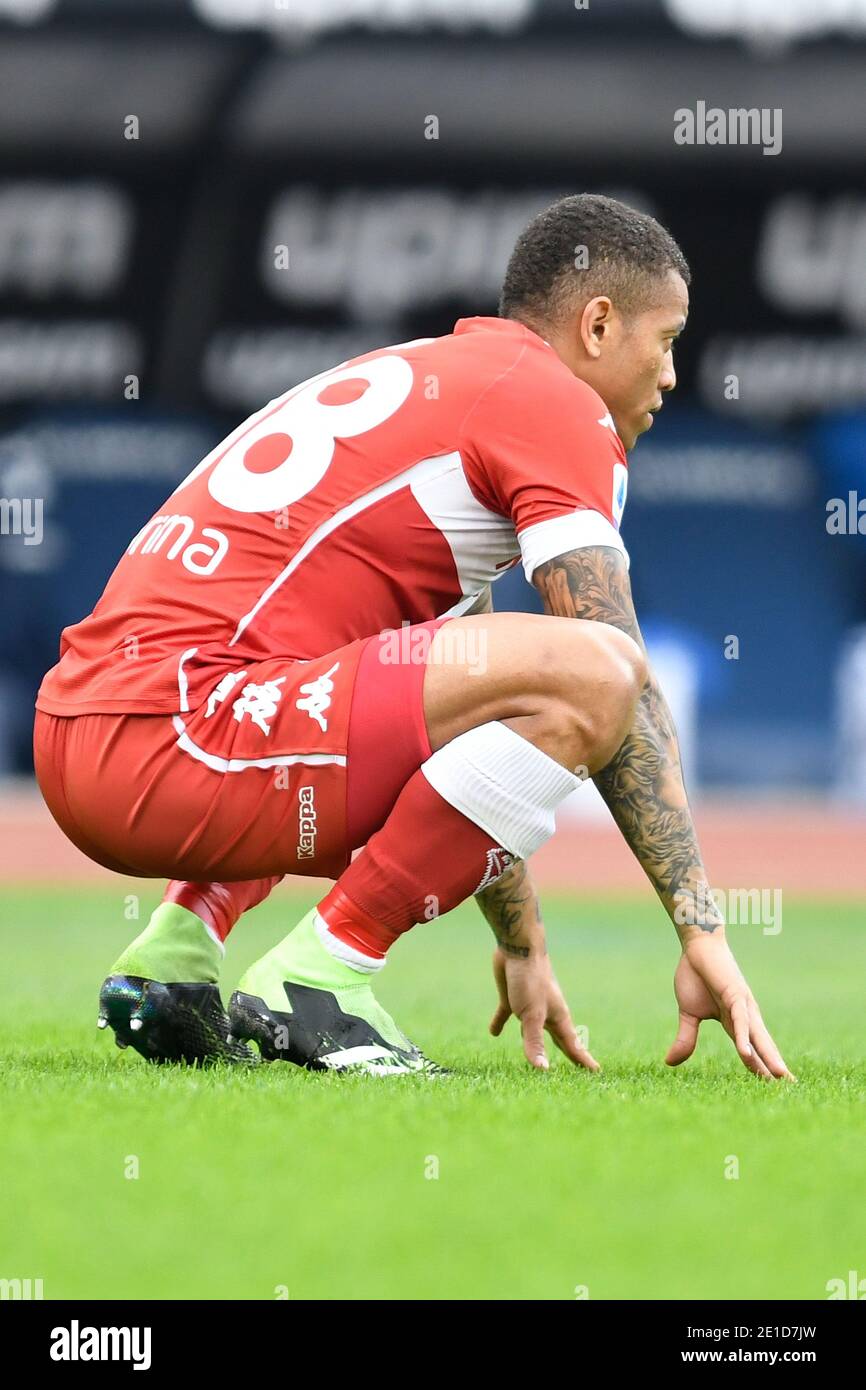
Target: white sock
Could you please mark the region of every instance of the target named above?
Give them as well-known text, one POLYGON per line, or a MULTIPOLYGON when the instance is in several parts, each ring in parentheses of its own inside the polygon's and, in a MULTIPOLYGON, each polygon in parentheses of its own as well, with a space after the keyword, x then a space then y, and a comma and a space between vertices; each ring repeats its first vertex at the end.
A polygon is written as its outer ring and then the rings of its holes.
POLYGON ((386 963, 386 958, 372 957, 344 942, 330 931, 324 919, 316 911, 314 919, 314 929, 319 940, 329 954, 360 974, 374 974, 381 970, 386 963))
POLYGON ((581 780, 504 724, 494 720, 466 732, 439 749, 422 766, 421 771, 438 794, 515 856, 525 860, 550 838, 555 830, 554 809, 581 784, 581 780))

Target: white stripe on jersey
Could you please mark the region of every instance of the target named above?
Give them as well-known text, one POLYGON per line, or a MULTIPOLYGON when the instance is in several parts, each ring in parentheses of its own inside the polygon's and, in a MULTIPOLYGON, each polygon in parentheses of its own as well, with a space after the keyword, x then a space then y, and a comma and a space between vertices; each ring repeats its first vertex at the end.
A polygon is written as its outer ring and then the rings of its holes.
MULTIPOLYGON (((433 477, 412 481, 411 491, 418 504, 447 542, 452 553, 462 593, 473 601, 484 586, 494 580, 520 552, 512 519, 490 510, 477 500, 470 488, 463 469, 461 455, 456 453, 450 468, 433 477)), ((461 599, 447 615, 456 616, 463 603, 461 599)))
POLYGON ((538 523, 525 529, 518 537, 526 579, 531 583, 533 573, 540 565, 572 550, 598 546, 614 548, 624 555, 628 567, 629 557, 619 533, 607 518, 595 510, 579 509, 574 512, 538 523))
POLYGON ((315 548, 336 529, 382 499, 414 483, 419 483, 460 466, 460 454, 456 452, 422 460, 341 508, 314 530, 289 562, 257 600, 251 609, 239 621, 235 632, 228 645, 235 645, 249 624, 262 608, 315 548))
POLYGON ((346 756, 331 754, 284 755, 254 759, 226 759, 210 753, 196 745, 187 733, 183 721, 177 716, 173 716, 174 728, 179 735, 176 746, 214 771, 222 773, 238 772, 252 768, 267 769, 280 766, 292 766, 296 765, 319 766, 335 764, 341 766, 346 766, 346 756))
POLYGON ((473 495, 466 478, 459 450, 424 459, 345 505, 314 529, 288 563, 241 618, 228 645, 233 647, 259 612, 304 561, 333 532, 381 500, 407 487, 420 508, 447 543, 453 558, 462 595, 441 617, 456 617, 469 610, 484 586, 497 578, 521 554, 528 580, 537 566, 565 551, 593 545, 610 545, 626 553, 618 532, 601 513, 586 508, 528 528, 517 538, 512 519, 487 508, 473 495))
POLYGON ((466 595, 455 603, 452 607, 442 613, 437 615, 438 619, 463 616, 471 611, 475 602, 480 598, 482 590, 466 595))
POLYGON ((179 704, 180 712, 189 712, 188 689, 188 682, 184 667, 186 661, 197 653, 198 648, 194 647, 183 652, 179 660, 178 669, 178 680, 179 704))

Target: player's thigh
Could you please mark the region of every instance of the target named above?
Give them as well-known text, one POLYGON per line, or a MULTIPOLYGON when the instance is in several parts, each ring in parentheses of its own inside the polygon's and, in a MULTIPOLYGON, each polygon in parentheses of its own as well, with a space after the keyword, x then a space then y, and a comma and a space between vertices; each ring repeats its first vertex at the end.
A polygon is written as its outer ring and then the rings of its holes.
POLYGON ((404 786, 430 755, 431 749, 426 727, 423 695, 426 664, 434 636, 445 620, 439 619, 372 636, 364 645, 353 692, 348 741, 347 792, 347 823, 350 848, 362 845, 384 823, 404 786))
POLYGON ((625 634, 603 623, 535 614, 504 613, 452 619, 435 634, 427 659, 424 684, 424 713, 431 746, 434 750, 467 730, 492 720, 507 720, 535 716, 549 701, 558 701, 573 709, 590 711, 618 681, 642 680, 642 659, 635 643, 625 634))

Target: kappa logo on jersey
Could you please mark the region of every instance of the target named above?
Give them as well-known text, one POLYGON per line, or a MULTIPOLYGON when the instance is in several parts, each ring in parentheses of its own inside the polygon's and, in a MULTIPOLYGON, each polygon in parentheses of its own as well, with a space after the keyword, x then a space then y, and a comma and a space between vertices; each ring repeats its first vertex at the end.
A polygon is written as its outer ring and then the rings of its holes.
POLYGON ((615 525, 619 527, 622 517, 627 497, 628 475, 627 467, 618 461, 613 467, 612 506, 612 514, 615 525))
POLYGON ((328 726, 325 712, 330 706, 334 687, 333 676, 339 668, 340 663, 336 662, 329 671, 311 681, 301 685, 300 689, 304 697, 296 701, 296 708, 305 712, 318 723, 322 731, 327 731, 328 726))
POLYGON ((274 717, 283 692, 280 688, 285 681, 286 677, 266 681, 260 684, 252 683, 245 685, 240 696, 233 704, 233 718, 240 723, 246 714, 266 736, 270 734, 270 725, 265 721, 274 717))
POLYGON ((501 847, 487 850, 486 861, 486 867, 484 875, 473 895, 477 894, 501 877, 515 862, 516 856, 501 847))
POLYGON ((206 707, 205 718, 209 718, 213 716, 217 709, 240 681, 246 678, 247 671, 243 670, 236 673, 229 673, 223 677, 208 698, 206 707))
POLYGON ((613 433, 616 434, 615 424, 612 415, 608 411, 603 417, 599 419, 597 423, 601 426, 606 428, 610 428, 613 433))

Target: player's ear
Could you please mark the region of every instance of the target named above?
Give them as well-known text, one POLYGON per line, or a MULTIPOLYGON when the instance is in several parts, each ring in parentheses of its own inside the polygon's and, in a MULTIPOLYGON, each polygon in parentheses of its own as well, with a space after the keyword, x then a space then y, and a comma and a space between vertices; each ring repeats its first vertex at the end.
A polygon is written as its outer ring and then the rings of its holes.
POLYGON ((612 301, 606 296, 596 296, 585 304, 580 321, 580 334, 584 349, 591 358, 596 359, 600 356, 604 339, 609 336, 612 324, 613 310, 612 301))

